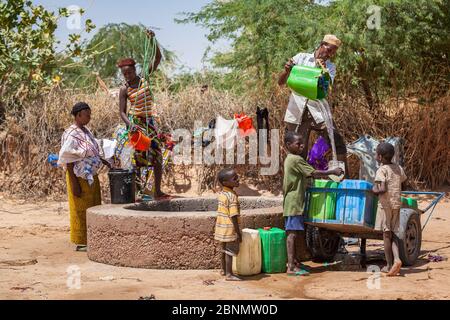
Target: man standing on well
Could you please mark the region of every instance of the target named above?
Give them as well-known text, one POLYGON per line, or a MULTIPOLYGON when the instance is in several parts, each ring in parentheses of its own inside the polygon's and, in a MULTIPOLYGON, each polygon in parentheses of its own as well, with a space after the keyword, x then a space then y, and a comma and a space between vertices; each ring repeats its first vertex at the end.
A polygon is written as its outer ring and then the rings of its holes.
MULTIPOLYGON (((330 108, 326 99, 316 100, 311 100, 292 92, 284 120, 286 124, 287 131, 291 131, 299 133, 304 139, 303 143, 305 147, 302 153, 302 157, 306 159, 309 151, 308 144, 311 131, 318 131, 328 142, 331 145, 325 122, 326 114, 325 116, 323 110, 330 108)), ((300 65, 312 67, 321 67, 327 70, 333 83, 336 73, 336 66, 329 60, 335 56, 342 43, 335 35, 326 35, 316 50, 312 53, 299 53, 287 62, 285 66, 285 70, 279 76, 278 84, 282 86, 286 84, 292 69, 294 65, 300 65)), ((346 164, 346 174, 348 174, 348 167, 346 158, 347 152, 346 146, 343 138, 335 127, 334 132, 334 139, 336 147, 337 158, 346 164)))

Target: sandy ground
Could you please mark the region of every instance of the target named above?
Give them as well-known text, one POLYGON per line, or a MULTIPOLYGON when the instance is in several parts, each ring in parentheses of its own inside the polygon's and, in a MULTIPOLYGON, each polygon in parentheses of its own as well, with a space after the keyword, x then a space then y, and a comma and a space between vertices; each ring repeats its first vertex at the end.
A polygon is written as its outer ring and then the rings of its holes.
MULTIPOLYGON (((69 242, 69 216, 66 202, 31 203, 27 201, 13 201, 0 196, 0 299, 136 299, 153 296, 157 299, 417 299, 450 299, 450 261, 430 262, 426 259, 429 253, 450 257, 450 201, 448 197, 440 203, 431 220, 424 232, 421 257, 412 268, 403 268, 401 277, 372 279, 373 274, 350 266, 341 270, 312 263, 306 263, 313 268, 313 273, 306 277, 289 277, 284 274, 255 276, 239 283, 223 281, 217 270, 193 271, 154 270, 113 267, 89 261, 85 253, 74 252, 74 248, 69 242), (78 269, 81 276, 80 287, 71 289, 67 286, 76 275, 78 269)), ((369 241, 368 251, 373 256, 380 256, 382 247, 379 241, 369 241)), ((383 261, 378 260, 369 263, 382 265, 383 261)), ((350 251, 358 249, 354 247, 347 247, 350 251)))

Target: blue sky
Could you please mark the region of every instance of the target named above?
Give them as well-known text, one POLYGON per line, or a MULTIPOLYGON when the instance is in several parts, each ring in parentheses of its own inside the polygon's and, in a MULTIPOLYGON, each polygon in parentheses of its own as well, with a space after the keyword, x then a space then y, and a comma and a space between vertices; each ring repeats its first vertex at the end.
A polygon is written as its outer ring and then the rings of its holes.
MULTIPOLYGON (((212 0, 132 0, 125 1, 97 0, 33 0, 33 4, 42 4, 45 8, 56 11, 60 7, 67 7, 72 5, 76 5, 85 9, 85 13, 82 18, 82 25, 86 19, 92 19, 93 23, 99 28, 105 24, 125 22, 129 24, 136 24, 141 23, 147 26, 152 26, 160 28, 160 30, 155 30, 158 40, 166 48, 175 52, 179 59, 179 63, 178 70, 183 67, 192 70, 200 70, 202 67, 202 61, 203 55, 206 49, 210 44, 205 36, 207 31, 199 27, 192 24, 185 25, 175 23, 174 18, 180 17, 179 13, 184 12, 196 12, 212 0)), ((67 35, 74 32, 74 30, 69 30, 66 25, 66 19, 61 21, 56 34, 59 40, 63 42, 67 40, 67 35)), ((224 49, 226 45, 222 44, 215 48, 220 49, 224 49)), ((90 38, 95 32, 95 30, 85 37, 90 38)))

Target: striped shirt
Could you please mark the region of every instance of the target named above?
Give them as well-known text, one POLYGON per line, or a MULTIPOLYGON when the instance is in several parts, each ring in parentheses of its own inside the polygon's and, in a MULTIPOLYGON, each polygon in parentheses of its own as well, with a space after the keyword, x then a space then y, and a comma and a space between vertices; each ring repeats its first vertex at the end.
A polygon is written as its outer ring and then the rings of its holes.
POLYGON ((218 203, 217 216, 215 228, 215 240, 222 242, 232 242, 237 240, 237 235, 231 218, 237 216, 238 218, 238 223, 240 223, 240 209, 239 200, 237 195, 231 188, 224 187, 222 192, 218 195, 218 203))
POLYGON ((146 80, 141 78, 138 88, 132 88, 128 86, 127 89, 127 94, 131 105, 129 113, 130 115, 138 117, 144 117, 152 115, 153 104, 152 97, 149 85, 148 85, 146 80))

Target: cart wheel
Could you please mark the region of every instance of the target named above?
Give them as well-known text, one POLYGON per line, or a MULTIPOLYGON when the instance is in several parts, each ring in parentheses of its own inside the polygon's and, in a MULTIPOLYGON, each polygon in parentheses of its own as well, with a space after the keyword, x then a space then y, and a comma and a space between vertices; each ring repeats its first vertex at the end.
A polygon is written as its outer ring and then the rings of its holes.
POLYGON ((419 214, 415 211, 411 209, 401 209, 400 218, 400 227, 399 232, 397 235, 399 239, 399 252, 402 263, 406 266, 410 266, 414 264, 417 259, 419 255, 421 250, 422 232, 420 218, 419 214))
POLYGON ((332 261, 338 250, 341 237, 335 232, 314 227, 308 225, 306 229, 306 239, 307 245, 312 255, 313 259, 323 261, 332 261))

